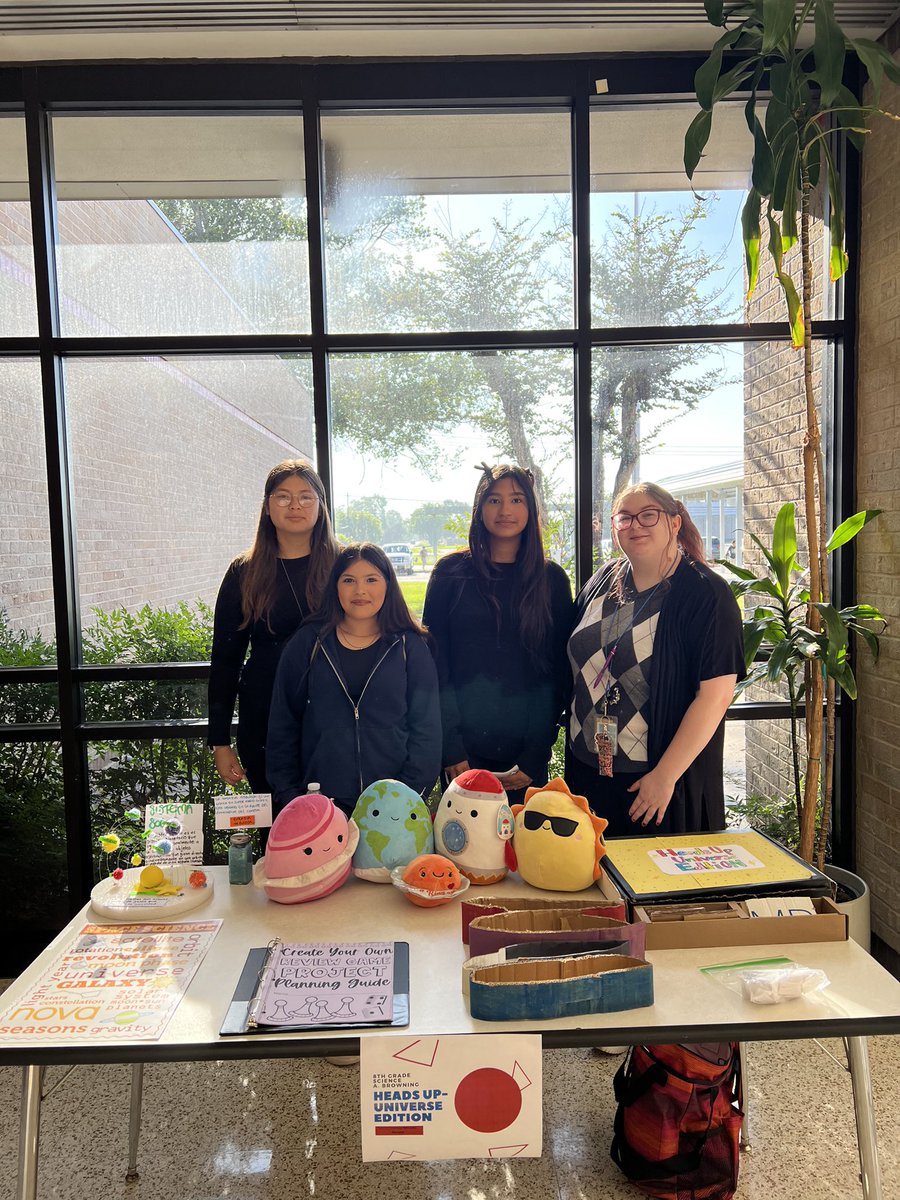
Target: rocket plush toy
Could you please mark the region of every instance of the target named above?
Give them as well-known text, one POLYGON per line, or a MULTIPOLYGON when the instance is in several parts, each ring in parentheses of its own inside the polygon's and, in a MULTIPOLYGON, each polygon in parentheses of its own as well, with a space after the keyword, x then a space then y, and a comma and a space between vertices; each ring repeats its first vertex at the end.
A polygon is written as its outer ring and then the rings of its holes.
POLYGON ((353 811, 353 820, 359 828, 359 840, 352 862, 353 873, 358 877, 375 882, 390 883, 392 868, 406 865, 419 855, 432 853, 434 847, 431 815, 423 799, 407 785, 394 779, 386 779, 373 782, 363 791, 353 811))
POLYGON ((314 900, 329 894, 343 884, 350 873, 352 856, 360 836, 357 827, 326 795, 317 792, 296 797, 288 803, 275 819, 269 835, 265 857, 257 862, 254 869, 254 885, 265 889, 269 898, 280 903, 291 904, 314 900))
POLYGON ((592 814, 585 797, 572 794, 563 779, 557 777, 542 788, 528 787, 524 804, 513 805, 515 825, 514 842, 506 849, 510 868, 518 871, 523 880, 539 888, 556 891, 579 891, 590 887, 601 875, 599 860, 607 852, 601 835, 609 822, 592 814))
POLYGON ((435 815, 434 826, 435 851, 449 858, 473 884, 490 884, 502 880, 506 876, 505 845, 513 837, 513 813, 499 779, 491 771, 471 769, 456 777, 444 792, 435 815))

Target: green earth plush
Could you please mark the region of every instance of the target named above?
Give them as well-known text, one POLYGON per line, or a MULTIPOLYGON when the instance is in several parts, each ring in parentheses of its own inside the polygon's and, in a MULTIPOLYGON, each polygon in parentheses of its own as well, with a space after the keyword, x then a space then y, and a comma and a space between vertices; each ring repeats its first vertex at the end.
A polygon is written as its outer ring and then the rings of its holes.
POLYGON ((390 871, 396 866, 404 866, 420 854, 433 852, 434 846, 432 820, 428 809, 421 796, 404 783, 391 779, 375 781, 362 793, 352 813, 359 830, 359 841, 351 864, 355 875, 368 881, 390 883, 390 871))

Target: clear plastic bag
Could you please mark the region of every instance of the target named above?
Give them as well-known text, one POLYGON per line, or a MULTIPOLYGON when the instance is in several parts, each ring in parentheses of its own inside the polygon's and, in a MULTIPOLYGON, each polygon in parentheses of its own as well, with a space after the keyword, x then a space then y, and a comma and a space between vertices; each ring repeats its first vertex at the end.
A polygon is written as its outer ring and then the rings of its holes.
POLYGON ((820 992, 829 986, 830 981, 824 971, 799 965, 786 957, 729 963, 701 968, 701 973, 740 995, 745 999, 756 1004, 777 1004, 820 992))

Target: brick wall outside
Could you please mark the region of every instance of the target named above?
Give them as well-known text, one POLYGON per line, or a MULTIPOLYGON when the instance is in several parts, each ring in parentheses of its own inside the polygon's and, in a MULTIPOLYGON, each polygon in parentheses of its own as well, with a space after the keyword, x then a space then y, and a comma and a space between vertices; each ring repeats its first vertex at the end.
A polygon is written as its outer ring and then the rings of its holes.
MULTIPOLYGON (((77 535, 77 558, 83 624, 89 623, 93 608, 161 606, 198 598, 212 602, 229 559, 253 540, 265 475, 281 458, 313 455, 312 405, 306 365, 267 356, 258 358, 68 360, 66 382, 77 535)), ((213 314, 204 332, 231 332, 229 308, 246 328, 248 295, 231 296, 190 254, 154 259, 154 246, 166 251, 177 239, 152 205, 143 201, 87 201, 60 205, 60 241, 68 249, 83 247, 91 258, 62 260, 63 317, 72 333, 196 331, 201 314, 213 314), (130 232, 144 269, 136 273, 126 253, 116 270, 110 256, 127 244, 130 232)), ((5 534, 0 549, 0 602, 14 628, 54 636, 40 383, 36 363, 0 362, 0 516, 5 534)), ((6 331, 29 298, 30 278, 22 278, 28 230, 26 206, 0 203, 0 322, 6 331)))
MULTIPOLYGON (((894 122, 872 119, 863 160, 861 286, 859 306, 859 358, 857 400, 857 508, 879 508, 885 511, 857 540, 857 595, 880 607, 888 622, 878 663, 873 665, 867 653, 858 654, 856 803, 857 815, 857 868, 872 890, 872 931, 900 952, 900 600, 900 293, 900 223, 898 219, 898 179, 900 175, 900 131, 894 122)), ((887 85, 881 96, 881 107, 900 113, 900 89, 887 85)))

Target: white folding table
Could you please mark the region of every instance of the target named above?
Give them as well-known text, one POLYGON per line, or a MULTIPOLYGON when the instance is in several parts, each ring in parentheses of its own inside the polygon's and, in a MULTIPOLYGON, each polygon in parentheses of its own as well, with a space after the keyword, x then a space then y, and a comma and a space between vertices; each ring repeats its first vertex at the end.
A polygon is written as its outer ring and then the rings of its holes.
MULTIPOLYGON (((845 1038, 848 1043, 864 1200, 882 1200, 867 1044, 868 1035, 900 1033, 900 984, 853 941, 753 947, 655 951, 647 954, 654 967, 655 1004, 644 1009, 541 1021, 484 1022, 471 1019, 461 989, 461 965, 468 952, 461 939, 460 902, 433 909, 414 908, 397 888, 350 879, 340 890, 321 900, 292 907, 275 904, 251 886, 228 886, 226 868, 210 868, 216 883, 211 901, 181 919, 221 918, 224 923, 159 1041, 56 1044, 0 1041, 0 1065, 22 1066, 17 1200, 36 1200, 43 1068, 48 1065, 113 1062, 133 1064, 129 1167, 134 1168, 139 1127, 142 1066, 146 1063, 355 1054, 360 1036, 384 1031, 324 1031, 220 1037, 219 1030, 249 949, 277 937, 289 941, 353 942, 369 940, 406 940, 410 947, 410 1024, 404 1032, 422 1037, 458 1034, 539 1032, 545 1048, 616 1044, 845 1038), (825 972, 831 983, 821 999, 805 997, 772 1007, 755 1005, 699 973, 702 966, 741 959, 780 955, 825 972)), ((2 996, 2 1008, 15 1004, 83 925, 98 920, 87 905, 2 996)), ((481 893, 549 896, 529 887, 513 876, 481 893)), ((597 891, 580 894, 596 901, 597 891)))

